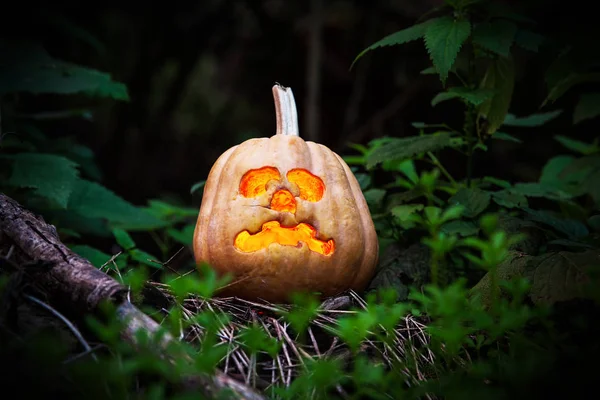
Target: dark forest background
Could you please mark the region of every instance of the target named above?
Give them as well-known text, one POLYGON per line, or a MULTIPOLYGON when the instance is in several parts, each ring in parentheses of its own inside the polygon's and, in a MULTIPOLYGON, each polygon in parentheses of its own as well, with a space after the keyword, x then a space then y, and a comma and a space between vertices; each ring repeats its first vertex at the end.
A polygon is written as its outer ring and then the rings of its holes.
MULTIPOLYGON (((364 57, 350 70, 351 63, 361 50, 384 36, 412 25, 425 11, 442 4, 443 0, 303 1, 253 1, 210 0, 158 2, 91 2, 59 5, 15 4, 16 11, 4 9, 0 20, 5 35, 40 38, 49 53, 57 58, 109 72, 114 79, 127 85, 131 102, 45 95, 27 98, 27 112, 62 110, 70 103, 77 109, 89 104, 89 111, 78 118, 47 120, 40 126, 46 134, 60 136, 77 135, 79 141, 93 149, 101 169, 102 183, 136 205, 160 196, 196 206, 201 199, 190 196, 190 186, 206 177, 212 164, 222 152, 248 138, 274 135, 275 123, 271 87, 276 81, 295 90, 302 137, 322 143, 341 154, 353 154, 347 143, 364 143, 381 136, 403 137, 418 133, 409 123, 416 121, 443 122, 460 126, 464 117, 460 103, 445 102, 432 109, 430 99, 442 89, 438 76, 418 74, 428 66, 428 56, 420 41, 381 49, 364 57)), ((484 154, 488 161, 476 171, 510 180, 527 181, 536 179, 544 162, 561 148, 551 137, 563 129, 584 142, 597 125, 596 119, 572 126, 569 112, 563 114, 551 127, 529 130, 521 138, 526 145, 502 141, 484 154)), ((536 31, 597 46, 597 25, 588 1, 569 1, 506 1, 537 22, 536 31)), ((517 115, 530 115, 548 94, 541 71, 548 59, 530 52, 517 68, 519 74, 511 112, 517 115)), ((571 108, 579 93, 576 87, 555 105, 571 108)), ((444 160, 450 171, 464 172, 464 159, 444 160)))

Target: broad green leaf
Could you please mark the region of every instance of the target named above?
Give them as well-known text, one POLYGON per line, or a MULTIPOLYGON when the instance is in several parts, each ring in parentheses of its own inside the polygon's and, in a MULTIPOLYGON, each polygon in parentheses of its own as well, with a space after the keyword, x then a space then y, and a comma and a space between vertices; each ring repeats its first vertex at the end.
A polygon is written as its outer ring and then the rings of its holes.
POLYGON ((435 151, 452 145, 452 134, 449 132, 439 132, 439 133, 401 138, 391 138, 387 145, 377 148, 368 156, 366 167, 369 169, 382 162, 390 160, 399 160, 406 159, 418 154, 430 151, 435 151))
POLYGON ((401 205, 393 207, 391 211, 392 215, 397 218, 401 221, 405 221, 409 220, 410 216, 416 212, 422 210, 425 206, 422 204, 404 204, 406 205, 401 205))
POLYGON ((479 117, 484 117, 488 122, 487 133, 492 134, 502 125, 508 112, 511 103, 515 80, 515 74, 514 61, 510 58, 499 58, 491 62, 480 84, 480 88, 494 90, 495 94, 492 98, 486 101, 479 106, 479 117))
POLYGON ((495 139, 507 141, 512 141, 517 143, 521 143, 523 142, 519 139, 513 136, 503 132, 496 131, 492 136, 493 139, 495 139))
POLYGON ((468 19, 456 18, 445 16, 434 20, 426 27, 424 39, 426 48, 428 50, 430 57, 440 76, 443 85, 448 77, 448 73, 453 65, 462 46, 469 36, 471 32, 471 25, 468 19))
POLYGON ((12 173, 7 183, 12 186, 24 188, 33 188, 37 195, 46 198, 51 201, 60 208, 66 208, 74 185, 78 179, 78 175, 77 164, 64 157, 55 155, 38 153, 21 153, 5 157, 13 160, 12 167, 12 173))
POLYGON ((129 100, 126 85, 113 81, 110 75, 96 70, 79 66, 52 58, 41 45, 29 42, 10 42, 3 39, 0 43, 0 83, 0 95, 9 93, 28 92, 36 94, 45 93, 68 94, 82 93, 93 96, 108 97, 118 100, 129 100))
POLYGON ((570 219, 564 219, 552 214, 551 212, 542 210, 536 210, 529 208, 523 208, 528 214, 531 220, 545 224, 564 234, 569 238, 574 239, 583 237, 589 234, 587 227, 582 223, 576 220, 570 219))
POLYGON ((510 208, 517 208, 528 207, 528 203, 527 199, 523 194, 514 192, 509 190, 501 190, 503 191, 493 192, 492 195, 492 199, 499 205, 503 207, 510 208))
POLYGON ((116 240, 118 245, 125 250, 129 250, 135 247, 136 245, 134 241, 130 235, 124 230, 123 229, 115 228, 112 232, 116 240))
POLYGON ((380 47, 404 44, 418 39, 424 36, 427 26, 437 19, 431 19, 422 23, 414 25, 410 27, 394 33, 387 36, 368 47, 362 51, 357 55, 350 68, 351 69, 356 62, 366 53, 380 47))
POLYGON ((143 230, 156 229, 167 225, 167 223, 158 219, 147 212, 136 207, 111 191, 95 182, 80 179, 75 182, 68 204, 68 210, 85 216, 91 218, 98 218, 107 220, 113 227, 117 227, 128 230, 143 230))
POLYGON ((519 118, 511 114, 507 114, 502 124, 508 126, 521 127, 535 127, 543 125, 559 116, 563 110, 555 110, 553 111, 533 114, 528 116, 519 118))
POLYGON ((449 235, 459 235, 464 237, 469 236, 475 235, 479 232, 479 228, 476 224, 471 221, 459 220, 455 220, 446 223, 441 226, 441 231, 449 235))
POLYGON ((163 265, 157 261, 157 258, 151 255, 146 252, 136 248, 131 250, 127 253, 130 255, 131 259, 136 261, 140 263, 154 268, 161 269, 163 265))
POLYGON ((600 82, 600 73, 573 73, 561 80, 552 88, 546 98, 540 107, 544 107, 548 102, 554 102, 572 88, 577 85, 584 83, 595 83, 600 82))
POLYGON ((70 247, 72 251, 84 258, 88 260, 93 265, 97 268, 101 267, 110 260, 111 256, 97 249, 87 245, 74 245, 70 247))
POLYGON ((199 210, 195 208, 184 207, 169 203, 168 202, 156 199, 148 200, 148 207, 142 209, 150 213, 158 218, 165 219, 180 219, 188 217, 197 217, 199 210))
POLYGON ((483 178, 483 182, 488 182, 495 185, 503 188, 506 189, 510 188, 511 186, 510 182, 496 178, 487 176, 483 178))
POLYGON ((470 218, 474 218, 486 209, 490 202, 490 193, 476 188, 461 188, 455 195, 448 199, 448 205, 459 205, 464 206, 463 215, 470 218))
POLYGON ((581 96, 574 110, 573 119, 573 123, 576 124, 586 119, 591 119, 596 117, 600 115, 600 93, 586 93, 581 96))
POLYGON ((541 197, 553 200, 567 200, 573 197, 572 195, 559 188, 554 185, 546 183, 539 182, 528 182, 526 183, 517 183, 513 186, 512 191, 516 192, 528 197, 541 197))
POLYGON ((547 162, 543 168, 539 181, 542 183, 555 185, 560 184, 560 178, 561 174, 565 169, 568 166, 574 161, 574 157, 565 155, 563 155, 554 157, 547 162))
POLYGON ((493 282, 506 281, 510 281, 516 278, 522 277, 525 273, 527 263, 531 257, 527 256, 523 257, 518 251, 509 251, 507 256, 502 263, 497 266, 494 271, 486 273, 483 277, 470 291, 469 296, 478 296, 482 304, 486 307, 490 307, 496 300, 494 297, 494 290, 492 286, 493 282), (493 273, 495 276, 490 275, 493 273))
POLYGON ((401 162, 397 167, 396 171, 403 173, 413 184, 417 184, 419 180, 419 177, 413 160, 409 159, 401 162))
POLYGON ((550 305, 557 302, 580 298, 590 298, 593 287, 588 286, 592 275, 598 272, 598 265, 600 265, 600 258, 597 250, 590 250, 576 253, 563 251, 556 253, 551 253, 536 257, 530 257, 525 272, 525 277, 529 279, 531 283, 530 296, 534 304, 543 304, 550 305))
POLYGON ((600 149, 597 144, 590 144, 574 139, 569 138, 561 135, 555 135, 554 138, 564 146, 570 150, 586 155, 597 153, 600 149))
MULTIPOLYGON (((539 256, 528 256, 512 250, 506 259, 494 270, 496 281, 508 281, 518 278, 527 278, 531 284, 528 295, 535 305, 551 305, 558 302, 575 299, 592 298, 593 287, 589 285, 591 277, 597 273, 600 260, 597 250, 590 250, 582 252, 569 252, 563 251, 555 253, 549 253, 539 256)), ((489 271, 476 286, 472 287, 470 295, 478 295, 486 306, 490 306, 493 301, 491 285, 493 279, 489 271)))
POLYGON ((534 52, 538 52, 539 48, 543 45, 546 39, 541 35, 537 33, 522 29, 518 29, 515 38, 515 44, 524 49, 534 52))
POLYGON ((174 228, 169 228, 166 233, 172 238, 176 241, 183 245, 187 246, 191 246, 193 241, 193 236, 195 228, 195 224, 189 224, 180 230, 172 229, 174 228))
POLYGON ((462 99, 476 106, 480 105, 483 102, 493 96, 494 92, 493 90, 483 89, 470 89, 463 87, 455 87, 449 89, 445 92, 439 93, 432 99, 431 104, 432 106, 436 106, 440 102, 456 98, 462 99))
POLYGON ((385 189, 373 188, 364 192, 364 196, 366 201, 371 209, 375 208, 375 209, 379 207, 381 204, 386 193, 385 189))
POLYGON ((510 53, 510 49, 515 39, 517 28, 516 24, 506 20, 496 19, 489 22, 484 22, 477 25, 473 31, 473 43, 474 43, 488 50, 504 57, 508 57, 510 53))

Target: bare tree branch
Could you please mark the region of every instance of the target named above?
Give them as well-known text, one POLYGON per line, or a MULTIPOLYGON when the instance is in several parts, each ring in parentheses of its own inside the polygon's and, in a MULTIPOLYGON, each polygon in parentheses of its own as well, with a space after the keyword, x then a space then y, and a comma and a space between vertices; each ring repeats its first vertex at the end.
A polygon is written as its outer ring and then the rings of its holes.
MULTIPOLYGON (((138 309, 126 299, 126 288, 118 282, 93 266, 88 261, 73 252, 61 242, 54 226, 48 224, 40 217, 25 209, 10 197, 0 193, 0 244, 10 246, 14 245, 21 261, 30 261, 25 274, 33 280, 36 286, 43 290, 47 300, 58 312, 80 316, 98 311, 98 306, 105 301, 113 302, 117 307, 117 316, 126 324, 121 336, 134 345, 137 345, 136 332, 141 330, 151 335, 160 329, 159 324, 138 309)), ((263 399, 263 397, 248 387, 217 370, 213 376, 199 375, 184 378, 186 386, 197 390, 207 398, 216 398, 222 390, 229 390, 233 398, 242 399, 263 399)), ((163 345, 175 340, 169 335, 164 335, 163 345)))

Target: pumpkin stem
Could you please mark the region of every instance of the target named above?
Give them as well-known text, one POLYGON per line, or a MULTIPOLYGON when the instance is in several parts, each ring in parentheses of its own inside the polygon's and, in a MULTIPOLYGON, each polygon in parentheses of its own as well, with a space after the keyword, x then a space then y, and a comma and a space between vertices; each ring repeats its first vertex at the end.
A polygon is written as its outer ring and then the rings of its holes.
POLYGON ((299 136, 298 122, 296 105, 293 93, 291 88, 285 87, 277 83, 272 89, 275 103, 276 119, 276 134, 295 136, 299 136))

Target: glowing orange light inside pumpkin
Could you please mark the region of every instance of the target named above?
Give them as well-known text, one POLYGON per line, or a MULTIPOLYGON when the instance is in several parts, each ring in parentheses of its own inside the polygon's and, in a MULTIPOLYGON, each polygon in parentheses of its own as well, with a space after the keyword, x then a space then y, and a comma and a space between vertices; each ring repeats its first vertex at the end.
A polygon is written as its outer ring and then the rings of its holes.
POLYGON ((290 191, 284 189, 276 192, 273 196, 271 201, 270 208, 273 210, 284 212, 285 211, 292 213, 296 213, 296 203, 295 199, 293 195, 290 191))
POLYGON ((300 198, 308 201, 315 202, 319 201, 323 196, 325 189, 325 183, 318 177, 303 169, 293 169, 286 174, 288 181, 296 184, 300 190, 300 198))
POLYGON ((266 192, 266 186, 269 181, 274 180, 280 180, 280 174, 277 168, 268 166, 262 167, 262 168, 250 170, 244 174, 241 180, 239 189, 241 194, 245 197, 255 197, 266 192))
POLYGON ((311 251, 327 256, 332 255, 335 249, 335 245, 333 240, 323 241, 316 238, 317 230, 309 224, 301 223, 294 227, 282 227, 278 221, 270 221, 263 224, 261 231, 253 235, 246 230, 237 235, 234 242, 234 246, 238 249, 244 252, 253 252, 267 247, 273 243, 277 243, 281 245, 298 246, 300 241, 306 243, 311 251))

